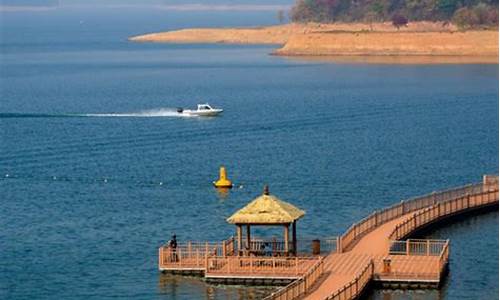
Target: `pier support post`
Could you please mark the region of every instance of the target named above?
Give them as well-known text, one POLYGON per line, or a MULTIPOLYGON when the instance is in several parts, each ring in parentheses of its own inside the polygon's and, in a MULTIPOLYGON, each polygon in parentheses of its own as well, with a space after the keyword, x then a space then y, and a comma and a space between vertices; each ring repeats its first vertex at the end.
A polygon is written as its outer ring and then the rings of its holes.
POLYGON ((285 224, 287 225, 284 225, 284 250, 286 254, 287 255, 288 255, 289 249, 289 224, 285 224))
POLYGON ((250 252, 251 249, 252 251, 251 242, 251 231, 250 226, 251 225, 247 224, 246 229, 246 246, 250 252))
POLYGON ((298 257, 295 257, 295 269, 296 275, 299 275, 299 266, 298 257))
POLYGON ((242 228, 240 224, 238 224, 237 227, 237 238, 238 256, 242 255, 241 254, 242 248, 242 228))
POLYGON ((383 259, 383 273, 387 274, 391 273, 391 261, 390 257, 387 257, 383 259))
POLYGON ((293 251, 294 255, 297 255, 297 240, 296 225, 296 221, 294 221, 292 225, 292 243, 293 251))

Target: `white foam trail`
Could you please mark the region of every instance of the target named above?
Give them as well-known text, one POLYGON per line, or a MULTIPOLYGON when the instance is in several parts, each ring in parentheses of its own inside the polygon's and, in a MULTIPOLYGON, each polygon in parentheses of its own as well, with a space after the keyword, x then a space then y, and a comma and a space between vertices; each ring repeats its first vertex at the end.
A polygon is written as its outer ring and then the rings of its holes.
POLYGON ((99 113, 83 114, 80 116, 93 117, 193 117, 185 114, 178 113, 176 109, 168 108, 160 108, 158 109, 146 110, 137 112, 125 113, 99 113))

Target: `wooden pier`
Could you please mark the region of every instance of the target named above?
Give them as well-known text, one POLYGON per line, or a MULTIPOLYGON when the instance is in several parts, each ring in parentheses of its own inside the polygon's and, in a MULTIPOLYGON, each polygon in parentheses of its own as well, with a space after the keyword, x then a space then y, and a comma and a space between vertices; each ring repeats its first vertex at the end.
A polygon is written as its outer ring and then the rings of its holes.
POLYGON ((482 183, 429 194, 424 196, 404 201, 376 212, 350 227, 342 236, 320 241, 308 241, 307 243, 313 251, 309 253, 299 251, 308 247, 300 247, 301 241, 296 239, 290 245, 286 226, 285 241, 251 239, 247 234, 247 241, 242 241, 240 228, 238 238, 232 238, 216 243, 196 243, 190 242, 177 246, 175 250, 166 245, 159 249, 159 269, 164 272, 197 273, 203 275, 210 281, 229 283, 286 285, 266 298, 266 300, 281 299, 357 299, 370 284, 380 284, 387 287, 408 288, 438 287, 447 269, 450 248, 449 240, 426 240, 406 239, 416 232, 453 216, 479 209, 498 205, 498 176, 484 176, 482 183), (328 253, 324 253, 318 247, 321 243, 328 245, 328 253), (269 251, 259 251, 259 245, 268 245, 269 251), (249 251, 241 251, 242 247, 249 251))

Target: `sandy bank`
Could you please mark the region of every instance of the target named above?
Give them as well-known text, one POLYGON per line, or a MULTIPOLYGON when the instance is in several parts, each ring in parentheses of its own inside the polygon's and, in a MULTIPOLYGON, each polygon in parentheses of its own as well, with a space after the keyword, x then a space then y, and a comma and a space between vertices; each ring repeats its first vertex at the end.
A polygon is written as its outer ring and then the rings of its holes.
POLYGON ((276 50, 275 53, 281 55, 345 55, 364 56, 368 55, 375 56, 395 55, 412 56, 416 55, 431 56, 489 56, 493 57, 498 56, 498 33, 494 31, 469 31, 465 32, 385 32, 351 33, 316 33, 304 35, 293 35, 282 48, 276 50))
MULTIPOLYGON (((454 25, 428 22, 416 22, 398 30, 389 23, 366 24, 360 23, 308 24, 289 24, 276 26, 247 28, 199 28, 149 34, 131 37, 130 41, 143 42, 189 43, 268 44, 275 44, 283 46, 276 50, 273 54, 291 56, 421 56, 432 57, 438 56, 471 57, 470 62, 498 62, 498 31, 491 30, 459 32, 454 25)), ((458 59, 459 63, 468 63, 468 58, 458 59)), ((429 62, 436 63, 436 59, 429 62)))
POLYGON ((285 44, 292 34, 299 34, 300 26, 272 26, 270 27, 244 28, 201 28, 185 29, 173 31, 148 34, 132 37, 128 40, 139 42, 181 43, 217 43, 240 44, 285 44))
MULTIPOLYGON (((380 23, 369 24, 361 23, 344 23, 322 24, 315 23, 303 24, 291 24, 263 27, 237 28, 200 28, 184 29, 165 32, 153 33, 131 37, 129 40, 139 42, 180 43, 217 43, 240 44, 285 44, 291 36, 318 33, 347 32, 362 32, 366 31, 387 32, 399 32, 391 23, 380 23)), ((400 29, 400 32, 414 32, 457 31, 456 27, 449 24, 444 27, 441 23, 425 22, 416 22, 400 29)))

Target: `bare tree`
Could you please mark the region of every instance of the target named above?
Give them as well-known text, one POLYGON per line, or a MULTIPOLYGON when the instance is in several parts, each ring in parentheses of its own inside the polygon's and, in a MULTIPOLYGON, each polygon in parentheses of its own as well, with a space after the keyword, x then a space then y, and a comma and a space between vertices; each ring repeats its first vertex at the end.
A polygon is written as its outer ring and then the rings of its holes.
POLYGON ((277 15, 278 20, 280 24, 283 24, 285 20, 285 14, 283 10, 278 10, 277 15))

